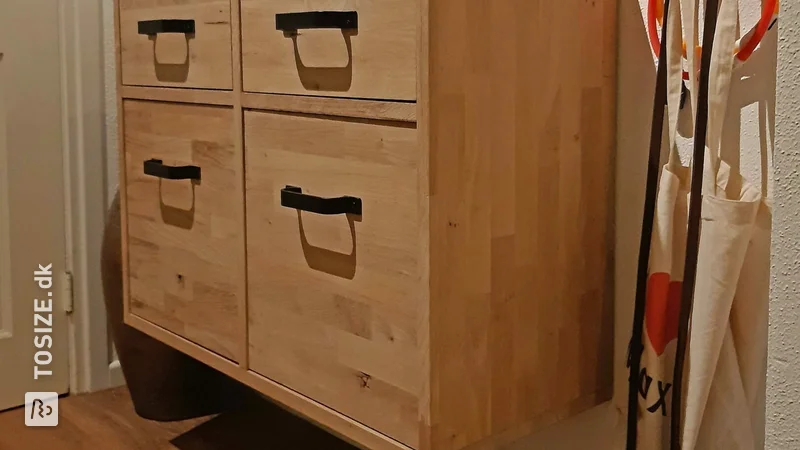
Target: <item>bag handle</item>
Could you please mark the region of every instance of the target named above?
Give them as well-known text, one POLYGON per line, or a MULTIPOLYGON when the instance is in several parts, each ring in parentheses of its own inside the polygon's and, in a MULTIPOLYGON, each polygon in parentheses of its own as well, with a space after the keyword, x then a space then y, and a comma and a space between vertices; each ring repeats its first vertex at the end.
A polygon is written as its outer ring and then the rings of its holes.
POLYGON ((691 97, 692 113, 692 118, 696 117, 698 100, 698 91, 697 87, 698 79, 698 67, 699 53, 701 50, 698 39, 699 27, 699 4, 698 0, 680 0, 682 7, 682 20, 685 31, 687 46, 691 46, 692 51, 687 48, 686 52, 688 89, 691 97))
POLYGON ((664 24, 667 31, 667 89, 667 109, 669 140, 669 166, 674 173, 682 166, 677 145, 677 128, 681 110, 682 98, 684 94, 683 71, 682 61, 683 55, 682 43, 683 43, 682 8, 680 0, 675 0, 671 6, 670 10, 666 12, 668 19, 664 24))
MULTIPOLYGON (((667 86, 668 69, 667 58, 658 58, 655 93, 653 106, 644 209, 639 254, 632 337, 629 346, 629 374, 626 449, 633 450, 637 449, 638 417, 639 376, 641 368, 641 357, 644 349, 642 340, 644 323, 651 242, 653 233, 655 211, 665 109, 668 101, 667 86)), ((662 27, 661 55, 667 54, 667 29, 671 18, 669 13, 672 0, 665 0, 664 5, 666 26, 662 27)))
POLYGON ((703 49, 701 61, 697 117, 695 127, 692 179, 685 262, 679 321, 678 339, 673 377, 672 407, 670 431, 672 450, 680 450, 682 445, 683 381, 686 350, 689 337, 689 325, 693 302, 698 263, 702 203, 703 195, 715 195, 717 173, 719 169, 722 134, 727 108, 734 65, 734 58, 728 50, 731 43, 735 42, 738 29, 738 0, 723 0, 720 8, 720 0, 707 0, 703 49), (709 167, 705 167, 705 154, 709 157, 709 167))
POLYGON ((709 84, 709 108, 707 146, 709 150, 709 166, 706 170, 704 188, 704 195, 714 195, 716 191, 716 179, 720 167, 724 124, 727 113, 736 58, 724 49, 735 44, 738 31, 738 12, 739 0, 724 0, 720 8, 711 57, 709 84))
POLYGON ((682 445, 683 385, 684 368, 689 331, 689 324, 694 298, 694 291, 697 274, 703 193, 709 192, 708 183, 716 184, 716 175, 718 170, 722 128, 729 95, 733 66, 728 50, 728 41, 735 36, 738 29, 738 0, 723 0, 720 10, 720 0, 708 0, 706 4, 704 33, 698 94, 698 103, 694 142, 692 176, 685 262, 680 311, 676 359, 674 368, 670 433, 672 450, 680 450, 682 445), (705 168, 705 153, 710 157, 710 168, 705 168), (713 73, 715 85, 710 84, 713 73))

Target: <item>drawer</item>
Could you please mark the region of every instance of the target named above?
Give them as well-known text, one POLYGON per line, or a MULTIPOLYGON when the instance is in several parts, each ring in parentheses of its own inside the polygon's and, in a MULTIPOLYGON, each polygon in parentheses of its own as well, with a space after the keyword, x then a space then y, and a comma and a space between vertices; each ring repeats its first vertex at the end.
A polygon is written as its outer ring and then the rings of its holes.
POLYGON ((241 0, 242 18, 243 86, 246 91, 256 92, 405 100, 416 100, 417 58, 417 33, 419 6, 416 0, 241 0))
POLYGON ((229 0, 119 0, 120 43, 122 74, 122 84, 137 85, 219 89, 232 89, 231 13, 229 0))
POLYGON ((245 115, 245 139, 247 194, 249 355, 250 369, 411 446, 417 444, 420 371, 417 331, 421 288, 418 237, 421 231, 417 194, 417 133, 412 125, 346 120, 321 117, 248 111, 245 115))
POLYGON ((233 143, 234 127, 233 110, 229 108, 126 100, 123 104, 128 232, 127 236, 130 312, 231 360, 240 360, 241 335, 240 302, 244 293, 243 276, 244 247, 243 202, 241 171, 242 160, 233 143), (178 169, 174 166, 195 166, 200 169, 178 169))

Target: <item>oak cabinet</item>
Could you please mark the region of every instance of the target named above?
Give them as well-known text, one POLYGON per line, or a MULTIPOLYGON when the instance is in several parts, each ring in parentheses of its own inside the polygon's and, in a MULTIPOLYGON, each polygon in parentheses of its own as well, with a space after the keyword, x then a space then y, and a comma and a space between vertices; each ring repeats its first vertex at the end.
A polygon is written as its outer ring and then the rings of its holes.
POLYGON ((479 0, 241 0, 230 3, 213 0, 118 0, 121 175, 123 190, 126 322, 269 396, 283 406, 364 448, 442 450, 500 448, 552 423, 609 400, 612 386, 613 326, 613 163, 615 116, 615 1, 479 0), (153 65, 153 39, 147 33, 188 42, 188 72, 183 80, 159 78, 153 65), (194 19, 194 33, 179 27, 194 19))

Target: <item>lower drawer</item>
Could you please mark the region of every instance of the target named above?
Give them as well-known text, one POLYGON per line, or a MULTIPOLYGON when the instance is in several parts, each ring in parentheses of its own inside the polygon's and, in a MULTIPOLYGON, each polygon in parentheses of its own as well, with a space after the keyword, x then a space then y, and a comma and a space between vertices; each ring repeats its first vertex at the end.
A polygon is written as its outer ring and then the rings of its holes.
POLYGON ((234 122, 232 109, 224 107, 183 105, 156 102, 127 100, 123 103, 127 209, 127 233, 130 312, 236 362, 241 359, 240 300, 243 295, 243 195, 240 176, 242 161, 233 144, 234 122))
POLYGON ((418 405, 421 377, 418 335, 421 269, 418 242, 420 222, 417 194, 417 131, 407 124, 383 123, 312 116, 247 111, 245 115, 245 139, 247 194, 249 357, 250 369, 414 448, 418 442, 418 405))

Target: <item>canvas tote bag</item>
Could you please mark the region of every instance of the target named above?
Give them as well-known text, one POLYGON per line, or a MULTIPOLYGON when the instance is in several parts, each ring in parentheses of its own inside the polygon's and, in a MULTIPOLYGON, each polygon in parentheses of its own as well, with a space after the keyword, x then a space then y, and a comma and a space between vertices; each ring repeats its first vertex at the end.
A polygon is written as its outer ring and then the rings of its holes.
POLYGON ((667 55, 659 64, 649 170, 657 172, 648 174, 648 187, 657 191, 647 193, 648 203, 645 207, 645 222, 642 237, 636 307, 633 336, 631 343, 629 409, 627 443, 627 449, 656 450, 669 450, 671 397, 678 325, 681 301, 680 281, 683 277, 686 242, 686 230, 690 174, 689 168, 681 165, 676 141, 682 86, 682 21, 680 0, 666 3, 661 55, 667 55), (661 168, 658 176, 664 115, 659 120, 659 108, 663 109, 666 103, 666 125, 669 162, 661 168), (648 218, 652 218, 652 229, 648 230, 648 218))
MULTIPOLYGON (((720 160, 722 133, 733 71, 733 50, 738 27, 738 0, 723 0, 715 33, 713 49, 705 68, 709 81, 705 87, 698 86, 693 52, 687 52, 694 109, 699 112, 696 137, 709 143, 696 142, 695 161, 703 159, 694 175, 702 174, 701 231, 698 247, 687 249, 688 208, 690 203, 691 168, 681 166, 675 142, 681 78, 682 8, 685 15, 690 44, 696 42, 697 6, 692 0, 676 0, 665 6, 666 52, 666 76, 658 77, 666 86, 670 162, 662 169, 654 204, 651 239, 642 243, 642 255, 648 255, 646 268, 641 265, 631 353, 631 389, 629 402, 635 409, 628 419, 628 449, 756 449, 763 440, 760 417, 764 408, 762 391, 766 346, 766 322, 769 274, 769 208, 762 200, 761 192, 720 160), (694 280, 694 289, 684 289, 682 279, 694 280), (684 329, 683 349, 676 340, 680 329, 684 329), (687 256, 695 258, 696 264, 685 265, 687 256), (704 101, 709 107, 696 107, 704 101)), ((646 219, 642 238, 650 234, 646 219)), ((705 47, 711 48, 708 38, 705 47)))
POLYGON ((723 132, 735 62, 733 51, 738 31, 738 0, 721 0, 709 70, 707 139, 704 148, 704 167, 700 233, 693 300, 684 296, 683 308, 691 312, 690 322, 679 324, 690 329, 683 373, 682 393, 684 409, 677 406, 673 413, 673 436, 678 435, 683 450, 728 449, 756 450, 763 447, 763 385, 766 367, 769 272, 769 225, 771 212, 761 190, 723 161, 723 132))

